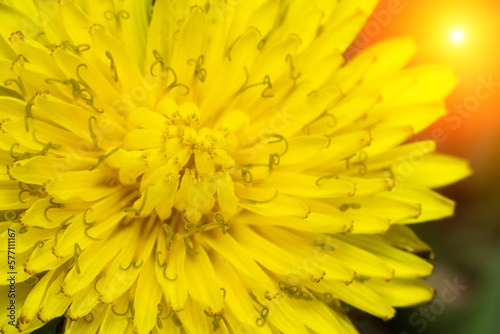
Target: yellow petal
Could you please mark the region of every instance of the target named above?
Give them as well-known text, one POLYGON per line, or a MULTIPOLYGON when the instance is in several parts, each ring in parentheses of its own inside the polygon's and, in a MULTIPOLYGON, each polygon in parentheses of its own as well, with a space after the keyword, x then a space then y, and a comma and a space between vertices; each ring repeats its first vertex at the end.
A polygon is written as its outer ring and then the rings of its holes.
POLYGON ((359 235, 340 236, 339 235, 335 238, 346 241, 355 246, 365 250, 378 257, 386 265, 393 268, 395 277, 413 278, 418 277, 426 277, 432 272, 433 267, 430 263, 415 255, 395 248, 383 242, 371 239, 367 236, 359 235))
POLYGON ((375 196, 364 196, 345 199, 345 198, 340 199, 328 200, 328 203, 339 209, 339 216, 353 219, 356 227, 357 220, 356 218, 364 216, 365 217, 379 218, 391 223, 400 221, 411 218, 417 218, 421 213, 421 205, 405 203, 377 195, 375 196))
POLYGON ((19 188, 17 189, 14 188, 15 184, 10 182, 8 187, 4 184, 0 190, 0 210, 10 210, 27 209, 36 201, 34 197, 23 194, 19 188))
POLYGON ((279 219, 275 219, 271 217, 265 217, 249 212, 243 212, 232 218, 231 221, 240 224, 244 224, 260 226, 282 226, 290 229, 308 232, 325 233, 337 233, 349 231, 352 227, 353 221, 349 218, 342 217, 338 215, 321 213, 312 211, 307 218, 304 219, 292 217, 282 217, 279 219))
MULTIPOLYGON (((387 301, 380 296, 365 285, 355 280, 353 283, 348 286, 341 282, 330 280, 323 280, 320 285, 312 286, 313 289, 320 289, 328 292, 335 297, 353 306, 383 319, 388 320, 394 316, 396 312, 387 301)), ((308 283, 306 284, 310 285, 313 283, 308 283)))
POLYGON ((15 98, 4 96, 0 96, 0 102, 3 107, 0 113, 2 119, 10 118, 13 121, 19 120, 24 118, 23 112, 26 105, 24 101, 15 98))
POLYGON ((327 178, 318 182, 319 178, 314 176, 310 176, 303 174, 296 175, 298 174, 274 172, 264 181, 261 187, 268 189, 279 189, 280 192, 291 196, 318 198, 327 198, 345 196, 352 196, 357 190, 356 184, 347 180, 332 178, 327 178))
POLYGON ((210 333, 213 327, 208 321, 210 318, 205 314, 203 309, 200 304, 195 301, 190 297, 186 302, 184 311, 180 312, 178 316, 186 330, 192 333, 210 333))
POLYGON ((160 286, 156 281, 154 271, 154 265, 153 258, 149 257, 146 261, 137 281, 137 287, 134 302, 135 311, 134 316, 134 330, 139 334, 145 334, 149 333, 156 323, 157 312, 159 303, 162 295, 160 286))
POLYGON ((368 157, 367 160, 367 167, 369 171, 374 170, 379 170, 385 168, 390 167, 396 176, 408 177, 415 169, 414 165, 422 162, 428 154, 434 151, 436 147, 435 141, 422 141, 413 143, 402 145, 383 153, 368 157))
POLYGON ((269 315, 267 321, 270 321, 274 327, 283 332, 294 334, 304 334, 309 333, 305 327, 305 323, 302 321, 301 316, 297 309, 292 308, 290 304, 288 304, 284 297, 279 296, 277 299, 270 302, 265 301, 264 303, 269 309, 269 315))
POLYGON ((235 214, 237 209, 238 204, 238 200, 236 196, 235 196, 233 180, 229 175, 225 173, 220 173, 217 179, 217 191, 218 201, 221 208, 223 212, 227 212, 231 216, 235 214))
POLYGON ((301 255, 289 250, 286 250, 260 234, 245 226, 239 226, 231 231, 235 238, 243 247, 250 254, 263 266, 279 275, 290 275, 301 279, 308 280, 316 278, 320 279, 324 275, 324 271, 316 267, 311 268, 306 266, 297 267, 296 263, 302 263, 303 258, 301 255))
POLYGON ((286 301, 290 306, 300 317, 304 324, 304 325, 318 333, 343 333, 343 328, 340 324, 335 316, 329 311, 327 306, 323 303, 297 300, 293 299, 290 299, 286 301))
POLYGON ((129 324, 126 317, 130 311, 130 306, 127 294, 125 294, 114 301, 114 304, 108 307, 107 311, 100 328, 100 333, 126 333, 125 329, 126 329, 129 324), (122 314, 126 311, 127 312, 123 317, 117 314, 122 314))
POLYGON ((166 298, 171 304, 174 311, 179 311, 183 309, 188 296, 188 284, 186 280, 185 266, 186 250, 183 240, 173 239, 170 252, 167 261, 168 265, 165 271, 165 278, 163 269, 158 270, 158 265, 157 268, 156 275, 166 298), (170 280, 165 279, 169 276, 170 280))
POLYGON ((108 175, 99 169, 91 171, 86 170, 82 171, 77 171, 60 174, 46 187, 47 191, 57 199, 66 200, 73 198, 80 198, 86 201, 92 201, 100 199, 113 193, 117 188, 109 185, 108 179, 108 175))
POLYGON ((165 60, 169 63, 169 55, 172 49, 170 45, 174 40, 165 37, 173 34, 173 32, 177 29, 176 24, 177 23, 170 19, 175 15, 172 2, 168 1, 158 1, 155 5, 147 36, 147 50, 146 54, 147 64, 152 64, 154 60, 152 50, 157 50, 160 54, 164 55, 165 60))
POLYGON ((403 118, 398 108, 390 111, 386 111, 384 116, 381 122, 383 122, 384 126, 411 126, 415 133, 418 133, 425 129, 435 122, 440 118, 445 115, 447 111, 444 103, 437 103, 431 104, 414 105, 405 107, 405 114, 403 118))
POLYGON ((410 61, 416 51, 416 44, 413 39, 406 37, 400 37, 398 38, 389 39, 378 43, 373 46, 368 48, 362 52, 364 57, 376 57, 376 60, 372 66, 367 70, 364 76, 364 80, 369 81, 380 78, 380 77, 390 75, 402 68, 410 61))
POLYGON ((224 318, 229 313, 229 317, 233 318, 234 322, 230 322, 232 326, 235 322, 240 322, 239 327, 251 329, 259 333, 271 333, 271 331, 266 323, 262 326, 257 326, 256 321, 259 315, 255 310, 252 305, 250 297, 248 296, 249 290, 245 287, 244 282, 235 267, 221 257, 218 256, 214 258, 214 267, 217 271, 219 277, 224 288, 225 294, 225 302, 228 307, 224 311, 224 318))
POLYGON ((379 109, 399 107, 404 105, 434 103, 441 103, 445 98, 457 84, 457 78, 451 66, 440 64, 438 65, 424 65, 404 70, 401 74, 396 76, 380 89, 381 93, 384 102, 379 105, 379 109))
POLYGON ((90 313, 99 302, 98 299, 98 293, 93 285, 89 285, 83 290, 77 293, 73 298, 72 303, 68 310, 66 314, 69 319, 74 320, 78 320, 83 317, 90 313))
POLYGON ((54 178, 57 174, 57 172, 53 167, 58 161, 52 158, 42 156, 38 156, 33 158, 19 161, 8 166, 9 173, 15 179, 28 184, 34 184, 43 185, 54 178))
POLYGON ((127 120, 134 125, 140 127, 148 129, 163 130, 167 127, 167 118, 161 114, 150 110, 141 106, 140 108, 135 109, 129 113, 127 120))
POLYGON ((259 296, 275 296, 277 292, 272 281, 270 279, 254 260, 252 254, 248 252, 229 234, 224 235, 216 234, 212 234, 203 239, 219 254, 213 257, 217 259, 223 258, 229 262, 233 268, 238 270, 239 274, 244 276, 248 279, 250 284, 254 286, 259 296))
POLYGON ((56 271, 48 271, 37 283, 26 299, 25 304, 19 317, 19 321, 22 323, 24 322, 31 321, 36 315, 39 307, 42 302, 44 296, 47 288, 52 279, 54 275, 57 276, 56 271))
POLYGON ((164 133, 158 130, 142 129, 137 129, 129 132, 126 137, 124 143, 124 148, 128 150, 141 150, 152 149, 156 148, 160 149, 165 147, 166 138, 164 133))
POLYGON ((97 332, 106 313, 106 309, 110 306, 98 304, 95 309, 84 318, 82 318, 76 321, 67 321, 64 331, 66 333, 76 334, 81 333, 93 333, 97 332), (91 322, 87 320, 92 319, 91 322))
POLYGON ((311 274, 310 280, 320 280, 324 277, 343 281, 349 284, 353 280, 356 273, 345 265, 340 264, 334 260, 335 253, 332 252, 321 246, 321 238, 313 239, 309 236, 304 238, 299 234, 291 233, 284 229, 273 227, 261 227, 256 230, 287 252, 294 253, 297 257, 302 259, 291 272, 286 274, 292 277, 294 276, 294 271, 298 268, 311 274), (296 250, 298 245, 300 245, 300 249, 296 250))
POLYGON ((346 163, 342 160, 350 157, 360 151, 371 143, 371 137, 367 131, 360 131, 342 135, 331 136, 331 143, 329 149, 323 150, 313 159, 307 165, 311 167, 315 167, 317 169, 325 169, 332 170, 334 166, 338 168, 345 168, 346 163))
POLYGON ((415 165, 415 170, 408 177, 404 177, 401 179, 405 182, 416 184, 430 188, 437 188, 454 183, 472 174, 472 171, 469 164, 466 160, 442 154, 431 154, 424 159, 421 163, 415 165))
POLYGON ((414 133, 413 127, 409 126, 389 127, 384 125, 377 126, 369 132, 372 139, 370 146, 363 149, 367 156, 371 158, 372 157, 392 149, 401 144, 407 140, 413 137, 414 133))
POLYGON ((209 257, 204 248, 200 247, 195 247, 195 251, 200 254, 188 255, 186 258, 185 267, 186 277, 186 281, 190 295, 211 314, 213 313, 218 314, 222 312, 222 305, 223 301, 219 283, 209 257), (199 284, 198 278, 204 276, 205 284, 199 284))
POLYGON ((391 306, 398 307, 407 307, 429 302, 431 301, 434 295, 434 290, 426 284, 417 279, 395 278, 388 282, 377 278, 372 278, 363 283, 385 299, 391 306))
MULTIPOLYGON (((126 239, 123 240, 124 244, 131 245, 130 247, 121 247, 120 252, 108 266, 106 271, 106 275, 99 280, 99 300, 104 303, 110 303, 124 294, 126 295, 126 291, 134 284, 144 264, 134 257, 137 250, 137 246, 139 242, 139 233, 138 228, 134 228, 130 232, 126 239)), ((122 308, 119 309, 121 313, 122 308)))
POLYGON ((42 322, 46 323, 51 320, 63 314, 71 303, 71 298, 67 297, 63 293, 59 293, 61 289, 61 284, 64 278, 64 272, 62 269, 58 274, 56 278, 50 284, 48 288, 44 299, 38 311, 37 316, 42 322))
MULTIPOLYGON (((114 66, 118 82, 122 87, 123 91, 130 92, 134 89, 138 82, 142 82, 140 72, 137 63, 132 60, 127 52, 123 48, 122 44, 113 36, 102 29, 96 28, 91 30, 93 44, 104 63, 110 64, 111 60, 106 55, 106 51, 113 58, 114 66)), ((153 97, 150 95, 146 95, 146 99, 142 100, 142 105, 150 107, 151 103, 147 100, 153 97)), ((115 72, 109 69, 108 81, 113 81, 115 77, 115 72)))
MULTIPOLYGON (((93 281, 108 263, 113 259, 120 249, 121 239, 123 239, 124 232, 122 231, 117 233, 107 240, 104 244, 96 243, 85 249, 81 253, 78 257, 78 259, 73 268, 67 274, 62 285, 63 292, 67 295, 72 296, 76 293, 82 290, 93 281), (78 268, 76 265, 78 262, 78 268)), ((76 244, 75 242, 75 253, 77 253, 76 244)))
POLYGON ((31 19, 15 6, 8 5, 3 2, 0 6, 1 19, 4 24, 2 24, 2 35, 7 35, 13 32, 23 30, 23 26, 30 32, 29 36, 34 37, 40 32, 40 28, 36 25, 35 25, 31 19))
POLYGON ((427 257, 432 260, 435 257, 430 247, 424 242, 420 240, 412 230, 408 227, 404 225, 392 225, 388 231, 383 235, 377 236, 376 235, 377 239, 381 239, 390 244, 398 248, 421 255, 427 257))
MULTIPOLYGON (((54 231, 52 230, 45 229, 29 228, 26 233, 23 233, 22 236, 18 242, 16 242, 16 251, 20 253, 29 250, 33 250, 35 244, 40 241, 46 241, 52 238, 54 231)), ((36 246, 39 247, 41 246, 36 246)))
POLYGON ((306 218, 310 210, 308 206, 296 198, 280 194, 276 191, 272 191, 244 186, 239 183, 235 183, 235 192, 240 200, 240 206, 246 209, 264 216, 274 217, 291 216, 306 218))
POLYGON ((46 241, 43 248, 36 248, 33 252, 31 256, 23 263, 24 271, 30 274, 34 274, 46 271, 55 269, 63 265, 71 256, 68 256, 61 258, 55 256, 52 249, 54 245, 54 240, 53 239, 46 241))
POLYGON ((399 201, 411 204, 416 204, 421 206, 421 213, 418 218, 413 218, 402 221, 402 223, 414 223, 440 219, 446 217, 453 215, 455 206, 454 202, 446 198, 431 190, 415 185, 401 184, 394 187, 392 191, 381 194, 379 195, 382 196, 399 201))
POLYGON ((392 268, 383 262, 380 258, 368 251, 349 242, 351 236, 349 235, 345 238, 340 238, 340 233, 334 236, 336 237, 330 236, 319 238, 319 244, 327 250, 332 250, 331 256, 335 260, 347 266, 360 275, 371 277, 380 277, 385 279, 389 279, 393 277, 394 272, 392 268))

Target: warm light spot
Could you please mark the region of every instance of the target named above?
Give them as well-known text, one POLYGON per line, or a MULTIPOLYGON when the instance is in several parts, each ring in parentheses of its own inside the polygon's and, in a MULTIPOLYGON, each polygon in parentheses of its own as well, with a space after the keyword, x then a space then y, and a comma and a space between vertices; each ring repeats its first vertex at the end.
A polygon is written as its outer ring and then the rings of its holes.
POLYGON ((463 30, 459 29, 453 29, 450 35, 451 41, 455 44, 461 44, 463 43, 465 39, 465 35, 463 30))

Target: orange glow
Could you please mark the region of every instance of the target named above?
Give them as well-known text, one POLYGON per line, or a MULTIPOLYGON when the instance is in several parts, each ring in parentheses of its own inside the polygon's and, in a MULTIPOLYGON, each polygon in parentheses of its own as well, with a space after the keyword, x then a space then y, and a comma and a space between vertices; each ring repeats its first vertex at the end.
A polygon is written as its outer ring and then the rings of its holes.
POLYGON ((463 30, 461 29, 453 29, 451 32, 450 37, 451 41, 455 44, 463 44, 463 43, 465 40, 465 34, 463 30))
MULTIPOLYGON (((437 138, 439 151, 461 156, 470 159, 474 168, 478 171, 480 164, 493 169, 491 161, 481 160, 477 156, 481 154, 488 156, 485 152, 486 148, 500 151, 500 61, 500 46, 498 39, 500 28, 500 0, 467 0, 463 1, 449 0, 422 0, 418 1, 398 0, 381 0, 373 15, 368 20, 368 24, 353 44, 352 54, 384 39, 397 36, 412 36, 418 44, 418 51, 409 66, 428 63, 445 63, 453 67, 459 80, 457 87, 446 101, 450 113, 440 120, 418 138, 433 139, 433 130, 437 129, 445 134, 442 139, 437 138)), ((500 161, 496 168, 500 168, 500 161)))

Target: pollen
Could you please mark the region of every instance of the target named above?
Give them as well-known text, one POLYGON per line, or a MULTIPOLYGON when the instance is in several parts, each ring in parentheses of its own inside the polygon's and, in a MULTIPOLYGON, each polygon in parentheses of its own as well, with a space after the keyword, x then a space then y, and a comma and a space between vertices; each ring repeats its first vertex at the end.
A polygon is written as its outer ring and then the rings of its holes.
MULTIPOLYGON (((395 309, 431 300, 434 290, 418 279, 431 273, 433 265, 413 253, 431 253, 430 248, 416 237, 407 224, 439 219, 453 214, 454 203, 431 190, 466 177, 471 172, 466 161, 436 153, 433 141, 407 141, 447 112, 443 101, 457 83, 452 70, 444 65, 407 67, 416 47, 409 38, 397 38, 374 45, 347 62, 343 55, 376 4, 376 0, 319 1, 61 1, 35 5, 7 0, 0 5, 0 19, 10 24, 0 27, 0 157, 4 170, 0 175, 1 237, 6 243, 10 231, 16 231, 16 265, 9 270, 18 272, 16 326, 20 333, 29 333, 56 317, 65 316, 65 333, 232 333, 237 331, 276 333, 349 333, 357 331, 346 314, 352 307, 388 320, 395 315, 395 309), (46 16, 44 25, 31 21, 46 16)), ((0 319, 0 330, 10 332, 7 316, 0 319)))

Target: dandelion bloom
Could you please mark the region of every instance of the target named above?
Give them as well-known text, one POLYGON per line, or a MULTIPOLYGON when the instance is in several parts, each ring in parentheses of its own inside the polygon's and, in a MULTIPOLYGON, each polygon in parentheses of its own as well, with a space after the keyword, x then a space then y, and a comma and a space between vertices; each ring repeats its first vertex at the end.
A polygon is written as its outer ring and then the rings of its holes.
POLYGON ((394 308, 430 301, 434 291, 419 279, 430 274, 433 266, 414 253, 433 255, 406 225, 451 216, 455 204, 430 189, 457 181, 470 173, 466 162, 436 153, 433 141, 412 142, 412 137, 445 113, 444 99, 457 82, 450 68, 440 65, 405 68, 416 47, 406 37, 386 41, 366 49, 347 63, 343 55, 376 5, 376 0, 246 0, 236 1, 208 0, 106 1, 7 0, 0 2, 0 122, 0 156, 2 163, 0 198, 2 245, 15 240, 15 264, 0 263, 2 273, 15 272, 15 319, 9 316, 8 281, 3 278, 0 326, 5 333, 29 332, 64 314, 66 333, 356 333, 346 313, 353 307, 387 320, 395 315, 394 308))

